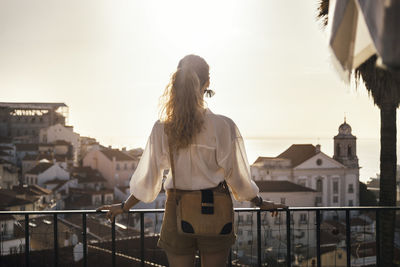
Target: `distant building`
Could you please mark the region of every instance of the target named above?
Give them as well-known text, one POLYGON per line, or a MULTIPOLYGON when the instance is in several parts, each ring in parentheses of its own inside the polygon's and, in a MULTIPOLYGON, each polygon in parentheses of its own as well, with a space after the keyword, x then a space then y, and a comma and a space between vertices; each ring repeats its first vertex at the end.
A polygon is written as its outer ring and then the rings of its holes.
POLYGON ((80 150, 78 154, 78 161, 81 163, 83 159, 89 151, 93 149, 98 150, 102 149, 101 148, 101 145, 97 142, 95 138, 81 136, 80 139, 80 150))
POLYGON ((255 181, 273 180, 288 181, 313 189, 320 193, 314 204, 316 206, 359 206, 359 172, 358 159, 356 153, 356 137, 351 134, 351 127, 345 121, 339 128, 339 133, 334 139, 335 152, 333 158, 322 152, 320 145, 315 146, 310 144, 297 144, 293 145, 276 157, 260 157, 252 164, 251 169, 252 176, 255 181))
POLYGON ((0 102, 0 137, 16 138, 20 138, 23 140, 28 140, 31 142, 39 142, 39 133, 41 129, 60 123, 61 125, 65 125, 66 118, 68 117, 68 106, 63 103, 20 103, 0 102))
POLYGON ((5 160, 13 163, 16 164, 16 152, 15 145, 13 144, 8 144, 4 145, 0 144, 0 159, 4 159, 5 160))
MULTIPOLYGON (((313 206, 316 198, 321 194, 310 188, 299 185, 289 181, 255 181, 260 190, 260 194, 264 200, 268 200, 277 203, 282 203, 292 207, 300 206, 305 207, 313 206)), ((315 241, 315 231, 308 231, 314 227, 315 219, 315 213, 299 211, 291 213, 291 226, 293 230, 293 243, 295 247, 302 248, 306 248, 313 245, 315 241)), ((262 230, 261 235, 261 240, 263 240, 263 244, 267 249, 269 246, 273 247, 275 243, 279 243, 281 236, 280 229, 286 224, 286 212, 279 212, 278 217, 271 217, 269 212, 263 212, 261 215, 262 230)), ((237 236, 237 243, 242 253, 247 254, 246 250, 250 248, 253 244, 253 240, 257 240, 256 232, 254 226, 256 224, 254 213, 239 212, 237 220, 238 227, 237 236)), ((235 207, 250 207, 253 205, 249 202, 235 202, 235 207)))
POLYGON ((16 192, 13 191, 8 189, 0 189, 0 210, 18 211, 33 210, 34 210, 38 203, 37 202, 39 198, 35 198, 33 199, 18 197, 16 192))
POLYGON ((0 159, 0 188, 10 189, 13 186, 18 184, 19 182, 18 169, 15 164, 14 164, 3 159, 0 159))
POLYGON ((18 225, 14 216, 12 215, 2 215, 0 217, 0 221, 1 243, 0 256, 4 256, 12 254, 23 253, 25 248, 25 237, 22 226, 18 225))
POLYGON ((20 185, 13 186, 11 190, 14 192, 16 197, 33 201, 35 202, 35 210, 47 210, 52 209, 52 205, 55 197, 50 190, 44 188, 37 185, 26 185, 18 184, 20 185))
POLYGON ((38 155, 39 153, 39 146, 40 145, 36 144, 17 143, 16 145, 15 143, 16 151, 16 158, 17 166, 21 166, 22 164, 22 159, 27 155, 38 155))
POLYGON ((61 143, 58 141, 64 141, 73 146, 72 154, 72 158, 76 164, 78 160, 78 155, 80 148, 80 135, 74 132, 72 126, 66 126, 59 123, 40 130, 40 137, 39 139, 41 143, 55 143, 56 147, 56 154, 57 152, 57 144, 61 143))
POLYGON ((114 186, 121 186, 128 185, 130 179, 137 165, 137 162, 135 158, 117 149, 106 148, 101 150, 92 150, 87 153, 83 160, 83 166, 89 166, 94 169, 98 170, 108 182, 108 188, 114 188, 114 186))
POLYGON ((36 184, 40 186, 44 186, 45 182, 56 179, 65 180, 69 180, 70 176, 69 172, 62 168, 59 164, 55 163, 48 163, 42 162, 44 163, 40 163, 32 169, 26 173, 24 178, 26 184, 31 185, 36 184))

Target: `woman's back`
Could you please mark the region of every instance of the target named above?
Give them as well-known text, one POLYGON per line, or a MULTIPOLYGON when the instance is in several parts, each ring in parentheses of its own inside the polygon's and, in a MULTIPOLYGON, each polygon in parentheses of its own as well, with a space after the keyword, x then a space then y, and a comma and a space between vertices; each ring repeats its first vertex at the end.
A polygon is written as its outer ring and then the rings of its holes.
MULTIPOLYGON (((249 200, 255 196, 258 192, 258 188, 251 179, 249 166, 247 160, 242 137, 234 122, 230 119, 224 116, 215 114, 208 109, 206 109, 202 131, 196 134, 191 144, 174 152, 174 157, 176 188, 184 190, 197 190, 215 187, 220 183, 226 180, 231 189, 234 196, 237 200, 249 200)), ((168 137, 164 130, 164 123, 157 121, 154 126, 148 142, 139 164, 131 180, 130 185, 131 192, 139 199, 146 202, 153 201, 161 189, 163 171, 170 168, 169 149, 168 137)), ((170 171, 163 185, 166 190, 173 188, 173 182, 171 173, 170 171)))

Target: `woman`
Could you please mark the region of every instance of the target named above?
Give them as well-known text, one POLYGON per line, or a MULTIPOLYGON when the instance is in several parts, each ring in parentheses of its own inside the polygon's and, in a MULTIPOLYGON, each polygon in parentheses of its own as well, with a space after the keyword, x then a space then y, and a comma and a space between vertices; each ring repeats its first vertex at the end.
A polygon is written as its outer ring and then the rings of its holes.
MULTIPOLYGON (((195 55, 189 55, 180 60, 178 67, 164 93, 166 100, 163 106, 162 119, 155 123, 139 164, 130 181, 130 190, 131 194, 125 202, 118 204, 102 206, 96 210, 108 210, 106 217, 112 221, 116 215, 126 212, 140 201, 151 202, 156 198, 161 189, 164 169, 170 169, 169 146, 176 152, 173 159, 175 168, 176 189, 187 190, 197 190, 217 187, 221 182, 226 181, 235 199, 239 201, 251 201, 262 209, 273 210, 272 215, 277 215, 276 208, 285 208, 285 205, 265 201, 258 195, 259 189, 251 179, 250 170, 246 155, 242 138, 238 129, 232 120, 224 116, 213 114, 209 109, 204 107, 203 95, 210 94, 209 85, 209 66, 203 58, 195 55)), ((212 267, 225 265, 230 247, 235 241, 235 234, 216 238, 196 238, 179 235, 176 228, 176 209, 171 173, 164 182, 164 187, 167 192, 166 210, 164 216, 158 245, 166 251, 170 266, 194 266, 196 250, 200 251, 202 266, 212 267)))

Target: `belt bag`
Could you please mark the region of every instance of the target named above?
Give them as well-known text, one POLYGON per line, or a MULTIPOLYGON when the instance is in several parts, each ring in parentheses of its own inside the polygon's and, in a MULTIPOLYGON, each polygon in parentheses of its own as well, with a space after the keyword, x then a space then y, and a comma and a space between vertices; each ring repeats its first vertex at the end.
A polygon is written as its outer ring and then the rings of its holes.
POLYGON ((206 190, 200 190, 188 192, 183 194, 177 203, 177 225, 178 233, 189 236, 222 236, 231 234, 233 227, 233 209, 232 200, 229 193, 223 193, 210 189, 206 190))
POLYGON ((228 235, 232 233, 233 229, 233 220, 234 220, 232 200, 230 196, 229 191, 225 182, 221 183, 218 187, 210 189, 183 192, 178 200, 177 197, 175 183, 175 175, 173 153, 170 145, 170 153, 171 167, 176 204, 177 216, 177 224, 178 234, 195 237, 200 237, 204 236, 213 237, 228 235))

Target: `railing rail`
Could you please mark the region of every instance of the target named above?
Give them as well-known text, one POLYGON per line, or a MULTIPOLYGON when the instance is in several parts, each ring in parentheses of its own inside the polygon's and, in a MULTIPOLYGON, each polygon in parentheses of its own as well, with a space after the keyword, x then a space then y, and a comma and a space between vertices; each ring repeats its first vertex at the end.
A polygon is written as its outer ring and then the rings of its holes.
MULTIPOLYGON (((328 211, 345 211, 346 233, 346 240, 345 238, 347 256, 346 260, 347 266, 351 267, 351 243, 350 220, 350 211, 375 211, 376 217, 375 232, 376 230, 376 254, 377 266, 379 266, 380 236, 378 231, 380 224, 380 212, 394 210, 400 211, 400 207, 392 206, 387 207, 377 206, 370 206, 366 207, 292 207, 285 209, 277 209, 278 212, 286 212, 286 265, 290 267, 292 263, 291 236, 291 213, 301 211, 315 212, 316 220, 315 219, 316 229, 316 246, 317 256, 316 266, 321 267, 321 212, 328 211)), ((58 267, 58 215, 63 214, 82 214, 82 220, 83 266, 87 267, 87 214, 95 214, 104 213, 107 211, 83 210, 51 210, 47 211, 0 211, 0 219, 2 215, 24 215, 25 219, 25 266, 30 266, 29 227, 29 215, 53 215, 54 245, 54 266, 58 267)), ((145 253, 144 240, 145 236, 144 215, 148 213, 163 213, 165 209, 131 209, 128 213, 140 214, 140 254, 141 266, 145 266, 145 253)), ((264 212, 257 208, 235 208, 235 212, 256 212, 257 242, 257 266, 262 266, 261 247, 261 213, 264 212)), ((111 222, 112 250, 112 267, 116 266, 115 221, 111 222)), ((232 251, 229 256, 229 266, 232 266, 232 251)))

